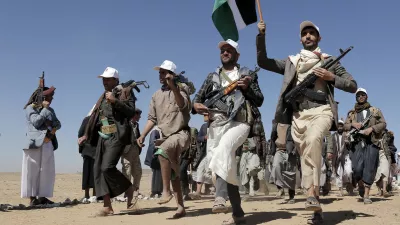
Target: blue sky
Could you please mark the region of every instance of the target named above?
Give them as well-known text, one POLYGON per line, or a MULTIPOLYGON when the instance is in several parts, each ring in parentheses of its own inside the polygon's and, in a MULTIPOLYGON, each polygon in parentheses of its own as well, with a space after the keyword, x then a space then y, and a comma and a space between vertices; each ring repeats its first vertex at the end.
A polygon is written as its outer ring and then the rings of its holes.
MULTIPOLYGON (((58 131, 59 149, 55 152, 57 173, 81 171, 82 159, 78 153, 77 134, 81 122, 103 91, 101 80, 96 77, 108 66, 118 68, 122 82, 130 79, 147 80, 151 89, 142 89, 137 104, 143 111, 141 130, 144 126, 151 95, 159 88, 158 73, 152 69, 168 58, 176 63, 179 71, 184 70, 198 89, 209 72, 213 71, 220 63, 217 43, 222 39, 210 19, 214 1, 179 1, 175 0, 135 1, 76 0, 62 1, 41 0, 31 1, 2 1, 0 9, 0 37, 1 93, 0 160, 0 171, 21 171, 22 149, 26 141, 26 128, 23 107, 31 94, 37 88, 40 72, 45 71, 46 85, 53 85, 57 88, 54 101, 52 105, 62 123, 62 129, 58 131)), ((261 1, 264 19, 267 25, 267 50, 270 57, 285 58, 289 55, 298 53, 302 47, 299 41, 299 24, 304 20, 311 20, 320 27, 322 39, 320 46, 324 52, 334 55, 338 55, 338 49, 353 45, 354 49, 341 62, 358 82, 359 86, 367 89, 371 104, 380 108, 388 122, 388 128, 399 134, 398 118, 399 74, 396 68, 400 46, 398 39, 400 33, 398 27, 400 2, 396 1, 321 1, 317 4, 313 1, 265 1, 261 1)), ((282 82, 282 76, 261 70, 259 74, 259 82, 265 98, 261 111, 268 136, 271 128, 271 122, 282 82)), ((254 67, 256 63, 255 37, 257 33, 256 24, 252 24, 240 32, 239 44, 241 51, 239 62, 242 66, 254 67)), ((340 102, 339 107, 340 116, 344 117, 355 101, 354 95, 336 90, 336 100, 340 102)), ((192 117, 190 125, 200 128, 203 118, 197 115, 192 117)), ((141 153, 142 163, 145 154, 141 153)))

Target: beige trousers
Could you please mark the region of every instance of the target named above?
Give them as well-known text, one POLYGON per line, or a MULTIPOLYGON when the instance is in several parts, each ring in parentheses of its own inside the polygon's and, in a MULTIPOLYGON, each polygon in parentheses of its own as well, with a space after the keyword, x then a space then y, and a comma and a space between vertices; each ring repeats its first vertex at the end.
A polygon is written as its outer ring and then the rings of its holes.
POLYGON ((379 164, 375 178, 375 182, 378 182, 381 178, 382 176, 382 181, 387 182, 388 182, 389 172, 390 167, 389 162, 385 154, 384 150, 379 150, 379 164))
POLYGON ((317 187, 320 186, 320 182, 322 159, 322 147, 324 137, 328 134, 332 124, 333 116, 330 105, 324 105, 319 107, 301 111, 302 112, 297 112, 293 115, 292 126, 292 130, 291 130, 293 139, 301 157, 302 182, 303 186, 307 189, 313 186, 317 187))
POLYGON ((141 178, 142 176, 142 171, 139 152, 140 151, 138 146, 134 145, 129 145, 131 146, 126 146, 126 147, 121 157, 122 171, 126 178, 130 180, 133 185, 134 191, 139 190, 141 178), (133 183, 132 181, 132 177, 133 179, 133 183))

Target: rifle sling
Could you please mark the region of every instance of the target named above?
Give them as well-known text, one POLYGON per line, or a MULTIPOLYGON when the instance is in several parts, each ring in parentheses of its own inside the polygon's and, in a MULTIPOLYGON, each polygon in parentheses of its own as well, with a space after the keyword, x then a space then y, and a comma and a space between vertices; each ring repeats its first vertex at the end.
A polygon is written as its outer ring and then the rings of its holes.
MULTIPOLYGON (((227 76, 223 70, 222 69, 220 74, 224 77, 224 78, 228 83, 229 81, 229 85, 228 86, 234 82, 227 76)), ((221 85, 222 87, 222 82, 221 85)))

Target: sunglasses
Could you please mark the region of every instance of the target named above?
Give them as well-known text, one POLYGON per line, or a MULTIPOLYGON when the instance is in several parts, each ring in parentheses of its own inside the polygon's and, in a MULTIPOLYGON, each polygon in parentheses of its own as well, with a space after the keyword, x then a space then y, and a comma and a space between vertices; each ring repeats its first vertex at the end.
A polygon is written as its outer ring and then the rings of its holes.
POLYGON ((363 93, 361 93, 356 95, 357 98, 362 96, 363 97, 367 95, 363 93))
POLYGON ((230 54, 231 54, 235 51, 231 49, 221 49, 220 53, 223 54, 226 52, 230 54))

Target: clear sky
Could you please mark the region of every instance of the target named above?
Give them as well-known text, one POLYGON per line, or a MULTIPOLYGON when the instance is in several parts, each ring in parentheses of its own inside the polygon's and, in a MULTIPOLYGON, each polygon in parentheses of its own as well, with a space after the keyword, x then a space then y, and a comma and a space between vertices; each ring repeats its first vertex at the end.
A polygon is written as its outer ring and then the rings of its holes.
MULTIPOLYGON (((132 79, 147 80, 151 87, 138 94, 137 106, 143 110, 141 130, 145 124, 151 95, 159 88, 158 73, 152 69, 168 58, 177 64, 178 71, 185 70, 186 74, 198 89, 209 72, 213 72, 220 63, 217 43, 222 40, 211 19, 214 1, 179 1, 175 0, 135 1, 78 0, 60 1, 46 0, 24 1, 2 1, 0 9, 0 55, 1 75, 0 104, 2 108, 0 115, 0 171, 21 171, 22 149, 26 142, 26 125, 23 107, 38 84, 38 78, 45 70, 46 85, 54 85, 57 89, 52 105, 62 124, 62 129, 58 131, 59 149, 55 152, 56 172, 61 173, 82 171, 82 157, 78 154, 77 133, 82 120, 96 102, 103 90, 102 82, 97 77, 108 65, 119 70, 122 82, 132 79)), ((396 66, 399 59, 399 1, 344 0, 334 1, 273 1, 261 0, 263 14, 267 27, 267 50, 270 57, 285 58, 289 55, 298 53, 302 47, 299 41, 299 24, 304 20, 311 20, 320 27, 322 39, 320 46, 325 53, 338 56, 338 49, 353 45, 354 49, 341 62, 358 82, 359 86, 367 89, 371 104, 381 109, 388 123, 388 128, 399 134, 399 103, 399 73, 396 66)), ((261 111, 268 137, 282 81, 282 76, 261 70, 259 74, 259 82, 265 98, 261 111)), ((240 64, 251 68, 256 65, 255 37, 257 33, 256 24, 252 24, 240 32, 239 44, 241 49, 240 64)), ((354 95, 337 90, 335 98, 339 103, 340 117, 345 117, 348 110, 352 108, 355 101, 354 95)), ((197 115, 192 117, 190 125, 200 128, 203 118, 197 115)), ((147 148, 141 154, 142 163, 147 148)))

